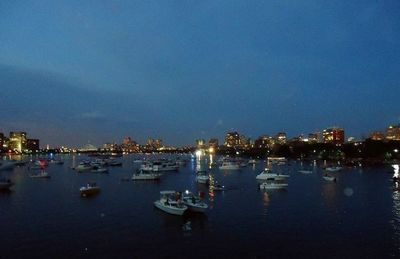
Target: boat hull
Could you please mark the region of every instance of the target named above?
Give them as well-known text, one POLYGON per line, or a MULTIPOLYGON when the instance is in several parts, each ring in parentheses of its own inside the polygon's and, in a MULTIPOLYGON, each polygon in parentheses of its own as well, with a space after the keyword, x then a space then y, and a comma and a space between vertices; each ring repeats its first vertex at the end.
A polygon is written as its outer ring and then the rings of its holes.
POLYGON ((81 196, 85 197, 97 194, 100 192, 100 188, 97 188, 83 189, 81 187, 80 192, 81 196))
POLYGON ((180 216, 184 214, 184 213, 188 208, 189 207, 185 206, 181 208, 168 206, 164 205, 158 200, 154 202, 154 206, 163 211, 170 214, 174 215, 178 215, 180 216))

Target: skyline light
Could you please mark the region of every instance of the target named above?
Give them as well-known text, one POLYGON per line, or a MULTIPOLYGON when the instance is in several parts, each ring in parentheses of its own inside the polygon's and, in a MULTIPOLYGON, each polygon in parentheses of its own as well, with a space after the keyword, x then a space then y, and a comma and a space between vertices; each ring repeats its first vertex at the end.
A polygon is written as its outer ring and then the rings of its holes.
POLYGON ((315 1, 202 1, 168 2, 152 1, 44 1, 9 1, 0 3, 0 102, 0 132, 23 130, 40 139, 42 144, 78 146, 90 142, 99 147, 104 143, 121 141, 123 137, 130 136, 141 144, 149 138, 162 138, 166 144, 180 146, 193 144, 196 139, 224 138, 226 132, 234 130, 254 139, 261 135, 285 132, 290 136, 312 133, 336 125, 345 129, 346 135, 358 138, 400 122, 400 114, 398 109, 400 58, 399 46, 400 38, 399 1, 378 2, 370 0, 360 3, 315 1))

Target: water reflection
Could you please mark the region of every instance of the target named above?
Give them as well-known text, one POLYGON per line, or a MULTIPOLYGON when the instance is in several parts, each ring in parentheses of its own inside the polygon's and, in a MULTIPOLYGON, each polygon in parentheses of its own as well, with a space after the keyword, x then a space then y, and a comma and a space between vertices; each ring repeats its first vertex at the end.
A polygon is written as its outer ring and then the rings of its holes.
POLYGON ((392 225, 394 232, 394 241, 397 248, 400 252, 400 190, 398 187, 399 183, 398 182, 394 183, 397 184, 397 188, 393 191, 392 199, 393 197, 393 207, 392 211, 393 215, 392 225))

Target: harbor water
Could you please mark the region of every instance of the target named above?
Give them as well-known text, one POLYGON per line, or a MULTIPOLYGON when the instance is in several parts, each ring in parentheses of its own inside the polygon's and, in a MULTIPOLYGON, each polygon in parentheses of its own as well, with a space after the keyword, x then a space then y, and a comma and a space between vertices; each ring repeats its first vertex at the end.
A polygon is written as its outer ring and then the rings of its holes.
POLYGON ((273 171, 289 174, 286 190, 260 190, 255 178, 266 166, 265 161, 244 167, 236 171, 221 171, 215 166, 210 171, 214 179, 225 186, 228 190, 216 192, 195 181, 196 161, 189 156, 181 156, 188 162, 176 172, 165 172, 159 181, 122 181, 130 177, 139 164, 132 162, 136 159, 152 159, 151 155, 125 155, 119 159, 124 163, 119 167, 109 167, 109 174, 79 173, 72 169, 79 161, 89 158, 83 155, 63 156, 64 165, 50 164, 45 170, 52 176, 48 180, 28 177, 33 172, 27 165, 0 172, 0 176, 9 178, 15 183, 10 192, 0 192, 1 258, 78 258, 83 257, 110 258, 239 258, 400 258, 400 190, 396 189, 392 180, 393 172, 392 167, 372 168, 351 167, 332 174, 338 178, 336 182, 327 181, 322 178, 324 171, 321 166, 312 162, 290 161, 283 165, 273 165, 273 171), (182 216, 170 215, 154 207, 153 202, 158 199, 161 190, 203 192, 209 207, 205 214, 186 213, 182 216), (96 182, 102 191, 96 196, 84 198, 80 196, 79 188, 89 182, 96 182), (311 170, 309 174, 298 173, 300 169, 311 170))

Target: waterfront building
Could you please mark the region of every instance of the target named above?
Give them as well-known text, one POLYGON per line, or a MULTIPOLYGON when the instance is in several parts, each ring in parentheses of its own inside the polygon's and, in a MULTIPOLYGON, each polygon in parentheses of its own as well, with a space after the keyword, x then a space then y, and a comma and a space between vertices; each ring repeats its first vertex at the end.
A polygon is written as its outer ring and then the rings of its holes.
POLYGON ((155 139, 149 138, 147 141, 146 148, 150 150, 157 150, 162 148, 163 146, 163 140, 161 139, 155 139))
POLYGON ((27 139, 27 149, 30 151, 38 152, 40 150, 39 139, 27 139))
POLYGON ((286 144, 287 140, 287 134, 284 132, 280 132, 276 135, 275 140, 277 144, 286 144))
POLYGON ((391 140, 400 141, 400 125, 392 125, 388 127, 386 131, 386 138, 387 140, 391 140))
POLYGON ((21 153, 27 149, 27 141, 26 132, 21 132, 17 131, 19 132, 10 132, 9 142, 8 145, 10 150, 15 151, 21 153))
POLYGON ((385 138, 385 136, 383 132, 377 131, 375 131, 371 133, 369 137, 371 140, 380 141, 384 140, 385 138))
POLYGON ((227 147, 240 147, 241 142, 240 141, 240 136, 238 132, 228 132, 225 137, 225 141, 224 145, 227 147))
POLYGON ((125 137, 123 140, 122 147, 122 151, 125 152, 131 153, 135 153, 140 151, 140 147, 139 144, 130 137, 125 137))
POLYGON ((0 150, 2 150, 4 146, 5 142, 5 137, 3 133, 1 131, 0 133, 0 150))
POLYGON ((316 133, 312 133, 308 134, 308 142, 313 144, 316 143, 321 143, 323 138, 322 139, 322 135, 321 132, 314 132, 316 133))
POLYGON ((343 144, 345 139, 345 133, 343 128, 335 127, 331 127, 333 128, 328 128, 324 130, 323 129, 322 136, 323 134, 324 143, 330 143, 334 144, 339 145, 343 144))
POLYGON ((197 139, 196 141, 196 145, 197 149, 204 149, 206 147, 206 143, 204 139, 197 139))
POLYGON ((208 142, 209 149, 211 147, 215 150, 217 150, 219 146, 219 140, 216 138, 211 138, 208 142))
POLYGON ((267 135, 262 135, 255 140, 254 145, 255 148, 269 148, 273 145, 274 141, 273 141, 272 137, 271 137, 267 135))

